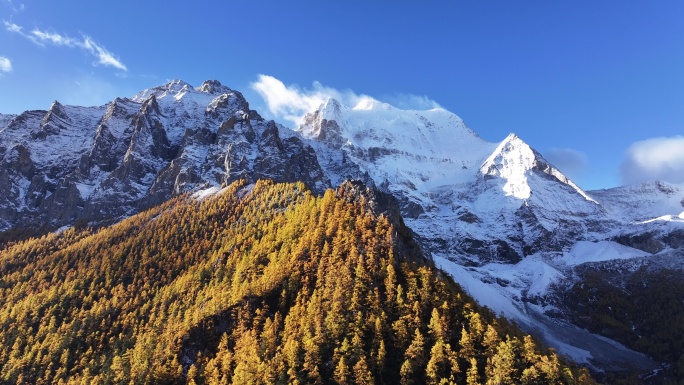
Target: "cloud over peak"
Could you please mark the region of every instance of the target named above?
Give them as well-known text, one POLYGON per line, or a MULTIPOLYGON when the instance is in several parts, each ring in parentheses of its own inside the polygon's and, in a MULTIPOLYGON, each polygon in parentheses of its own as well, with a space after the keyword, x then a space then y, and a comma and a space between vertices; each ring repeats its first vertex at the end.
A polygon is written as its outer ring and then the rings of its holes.
POLYGON ((326 101, 331 98, 335 99, 346 105, 356 105, 361 98, 368 96, 358 95, 349 90, 341 91, 324 86, 318 82, 314 82, 311 89, 304 89, 294 85, 287 86, 280 80, 272 76, 260 74, 256 82, 252 83, 251 86, 265 101, 270 112, 277 118, 286 120, 298 125, 305 114, 309 112, 313 111, 326 101))
POLYGON ((628 184, 657 180, 661 180, 673 183, 684 183, 684 136, 676 136, 672 137, 658 137, 636 142, 631 145, 626 152, 621 168, 622 177, 624 182, 628 184))
POLYGON ((82 49, 89 53, 97 59, 96 64, 113 67, 123 71, 127 71, 127 67, 110 52, 106 50, 103 46, 95 42, 91 37, 84 35, 78 39, 52 32, 43 31, 38 29, 34 29, 29 32, 25 32, 23 27, 7 21, 3 21, 7 31, 16 33, 28 39, 35 44, 42 46, 49 44, 51 45, 82 49))
MULTIPOLYGON (((349 89, 339 90, 323 85, 315 80, 310 88, 304 88, 294 85, 286 85, 280 80, 272 76, 260 74, 256 82, 251 83, 251 87, 263 98, 270 112, 275 118, 291 122, 295 125, 299 125, 306 113, 314 111, 323 103, 332 98, 347 106, 354 107, 370 101, 378 102, 378 100, 370 96, 356 93, 349 89)), ((411 109, 424 109, 440 107, 437 103, 424 96, 408 94, 397 94, 384 98, 390 103, 400 108, 411 109)))

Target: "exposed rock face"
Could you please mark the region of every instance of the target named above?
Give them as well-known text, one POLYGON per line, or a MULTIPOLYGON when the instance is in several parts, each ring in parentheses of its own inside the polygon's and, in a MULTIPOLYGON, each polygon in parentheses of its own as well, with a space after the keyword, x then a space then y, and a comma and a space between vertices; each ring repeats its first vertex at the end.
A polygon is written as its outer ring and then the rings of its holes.
POLYGON ((248 105, 243 96, 216 81, 207 81, 196 89, 181 81, 174 81, 162 86, 142 91, 131 99, 117 99, 102 107, 85 107, 65 106, 56 102, 46 111, 29 111, 17 116, 0 115, 0 231, 18 227, 29 227, 48 224, 49 229, 81 222, 113 221, 164 201, 174 195, 243 178, 253 181, 264 178, 280 181, 305 181, 315 192, 321 192, 331 184, 325 178, 313 149, 296 136, 280 134, 282 128, 272 121, 266 121, 248 105))

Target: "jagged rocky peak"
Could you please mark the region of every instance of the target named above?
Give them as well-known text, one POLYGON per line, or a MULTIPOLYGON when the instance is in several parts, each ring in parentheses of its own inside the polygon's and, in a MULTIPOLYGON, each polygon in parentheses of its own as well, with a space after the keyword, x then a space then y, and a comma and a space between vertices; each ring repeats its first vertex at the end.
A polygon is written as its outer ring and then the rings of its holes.
POLYGON ((297 130, 301 134, 307 138, 326 143, 337 148, 341 147, 346 141, 343 137, 341 124, 344 118, 342 110, 349 109, 333 98, 329 98, 319 106, 317 110, 306 114, 297 130))
POLYGON ((158 99, 169 94, 173 95, 177 95, 186 91, 194 89, 190 84, 182 80, 176 79, 178 80, 173 80, 164 85, 159 86, 144 90, 139 92, 133 96, 132 100, 139 102, 143 102, 148 99, 151 95, 155 95, 158 99))
POLYGON ((129 109, 125 107, 133 101, 127 98, 121 98, 117 97, 111 102, 107 105, 107 109, 102 119, 103 122, 115 116, 126 117, 129 113, 129 109))
POLYGON ((233 91, 228 87, 223 85, 217 80, 205 80, 201 86, 197 88, 197 91, 213 94, 229 93, 233 91))
POLYGON ((193 89, 192 85, 180 79, 176 79, 171 81, 165 85, 161 86, 164 89, 171 93, 176 93, 190 89, 193 89))
POLYGON ((158 103, 157 98, 154 94, 151 94, 143 103, 140 109, 140 112, 147 115, 151 114, 155 114, 157 115, 161 114, 160 108, 158 103))
POLYGON ((57 135, 64 126, 71 120, 64 106, 57 101, 54 101, 51 106, 42 119, 40 125, 40 130, 34 131, 33 136, 34 139, 44 139, 50 135, 57 135))
POLYGON ((329 98, 319 106, 318 111, 320 111, 323 118, 331 120, 339 119, 342 111, 343 106, 340 102, 333 98, 329 98))
POLYGON ((57 118, 64 120, 69 120, 68 116, 63 105, 56 100, 55 100, 50 107, 44 119, 44 123, 52 119, 57 118))
POLYGON ((197 88, 182 80, 172 80, 166 84, 141 91, 140 91, 131 99, 140 103, 149 98, 150 95, 154 95, 159 99, 171 96, 177 99, 181 99, 185 94, 190 93, 190 94, 201 93, 208 94, 213 96, 225 94, 240 94, 216 80, 209 80, 205 81, 197 88))
POLYGON ((210 101, 206 107, 206 113, 214 113, 222 111, 227 112, 231 112, 237 114, 239 118, 244 120, 253 119, 262 120, 261 116, 255 111, 249 109, 249 104, 241 93, 225 87, 220 93, 209 93, 209 95, 216 96, 210 101))

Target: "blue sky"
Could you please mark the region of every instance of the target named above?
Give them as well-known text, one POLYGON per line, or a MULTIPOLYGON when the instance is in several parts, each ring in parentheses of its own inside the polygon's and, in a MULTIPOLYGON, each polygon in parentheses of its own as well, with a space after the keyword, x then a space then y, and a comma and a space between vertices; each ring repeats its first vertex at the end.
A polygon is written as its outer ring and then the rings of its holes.
POLYGON ((586 190, 657 178, 684 183, 684 1, 492 1, 297 1, 119 1, 113 2, 0 0, 0 113, 17 113, 29 109, 47 109, 54 99, 67 104, 95 105, 179 78, 197 86, 204 80, 215 79, 244 93, 253 108, 288 125, 279 112, 271 110, 254 87, 262 74, 272 76, 296 96, 362 94, 403 107, 422 108, 437 104, 463 118, 470 127, 488 141, 502 141, 512 131, 544 155, 586 190))

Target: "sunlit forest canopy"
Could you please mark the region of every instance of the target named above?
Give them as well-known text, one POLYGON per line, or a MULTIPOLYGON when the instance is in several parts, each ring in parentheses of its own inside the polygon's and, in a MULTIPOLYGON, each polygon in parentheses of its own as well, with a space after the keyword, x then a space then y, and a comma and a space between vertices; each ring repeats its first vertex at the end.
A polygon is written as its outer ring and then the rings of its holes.
POLYGON ((147 383, 192 384, 442 384, 576 384, 593 383, 586 370, 569 366, 552 351, 541 349, 532 338, 475 304, 452 280, 433 267, 416 246, 409 230, 360 186, 347 183, 316 198, 301 184, 276 184, 264 180, 252 185, 237 181, 214 196, 201 200, 187 195, 98 231, 72 229, 7 246, 0 254, 0 383, 143 384, 147 383))

